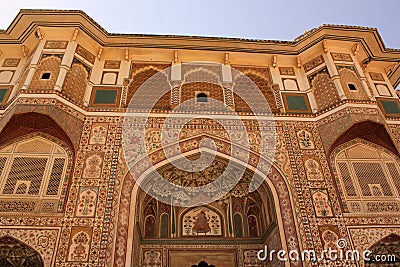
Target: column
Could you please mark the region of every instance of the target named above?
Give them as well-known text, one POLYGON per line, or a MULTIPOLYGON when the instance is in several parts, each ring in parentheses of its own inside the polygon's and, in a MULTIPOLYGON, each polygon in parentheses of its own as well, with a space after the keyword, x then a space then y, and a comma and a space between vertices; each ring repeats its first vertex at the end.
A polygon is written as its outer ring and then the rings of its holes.
POLYGON ((78 44, 74 41, 72 41, 68 43, 66 50, 61 63, 60 70, 56 83, 54 87, 54 90, 61 91, 67 73, 73 61, 75 50, 78 44))
POLYGON ((30 68, 27 76, 21 89, 29 89, 30 84, 32 80, 36 70, 36 68, 39 62, 43 48, 45 44, 45 40, 43 38, 39 43, 33 56, 30 64, 30 68))
POLYGON ((360 76, 360 78, 362 85, 363 89, 366 93, 370 100, 374 101, 374 93, 370 90, 368 85, 367 83, 367 79, 365 75, 364 71, 357 60, 357 59, 355 56, 351 55, 351 57, 354 63, 354 65, 356 69, 360 76))
POLYGON ((85 92, 83 100, 83 105, 86 107, 88 107, 90 102, 91 92, 93 87, 93 83, 90 81, 89 81, 86 88, 85 87, 85 92))

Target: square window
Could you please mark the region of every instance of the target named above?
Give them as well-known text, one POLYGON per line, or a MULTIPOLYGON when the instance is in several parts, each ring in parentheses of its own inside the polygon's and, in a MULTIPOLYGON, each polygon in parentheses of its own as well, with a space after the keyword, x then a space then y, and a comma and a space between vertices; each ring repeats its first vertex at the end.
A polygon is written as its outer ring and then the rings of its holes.
POLYGON ((51 73, 49 72, 44 72, 43 74, 42 72, 41 79, 44 80, 49 80, 51 75, 51 73))
POLYGON ((118 106, 121 92, 121 88, 117 87, 106 87, 100 86, 98 87, 93 87, 93 90, 91 100, 91 105, 96 106, 118 106))
POLYGON ((292 110, 307 110, 307 106, 304 97, 300 96, 287 96, 288 108, 292 110))

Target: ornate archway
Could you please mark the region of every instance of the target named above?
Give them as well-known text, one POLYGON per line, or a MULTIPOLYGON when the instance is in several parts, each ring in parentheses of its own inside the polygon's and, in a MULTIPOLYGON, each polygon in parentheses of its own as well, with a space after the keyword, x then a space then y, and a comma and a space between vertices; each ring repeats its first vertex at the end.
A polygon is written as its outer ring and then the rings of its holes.
MULTIPOLYGON (((249 262, 250 250, 258 250, 266 244, 272 249, 279 251, 282 247, 272 193, 266 183, 262 184, 255 192, 249 192, 249 187, 254 173, 247 169, 238 183, 230 192, 222 196, 216 201, 191 207, 176 206, 172 203, 163 202, 165 196, 182 196, 185 192, 176 192, 172 187, 168 188, 157 183, 152 174, 147 175, 142 187, 136 195, 135 211, 137 224, 134 228, 134 235, 138 241, 134 246, 140 250, 139 258, 133 261, 132 266, 146 265, 150 262, 154 263, 153 266, 189 266, 202 260, 209 262, 221 267, 240 266, 251 266, 242 262, 249 262), (162 222, 161 218, 168 218, 166 222, 162 222)), ((227 164, 227 160, 217 156, 208 167, 200 171, 192 172, 181 170, 170 163, 162 166, 157 170, 159 174, 172 183, 191 188, 212 183, 221 176, 227 164)), ((203 194, 193 195, 194 198, 204 199, 209 191, 204 191, 203 194)), ((229 183, 232 177, 224 177, 224 183, 229 183)), ((193 154, 188 159, 195 158, 199 155, 193 154)), ((214 190, 221 184, 215 184, 214 190)))
MULTIPOLYGON (((121 185, 122 189, 120 198, 116 234, 116 243, 114 258, 114 263, 117 266, 137 266, 137 261, 132 264, 131 259, 139 259, 140 255, 140 242, 144 240, 134 230, 138 229, 138 222, 136 218, 136 202, 139 189, 132 175, 139 179, 140 177, 149 175, 149 164, 144 160, 138 162, 132 170, 132 173, 128 173, 121 185)), ((283 249, 299 249, 296 226, 295 225, 290 194, 285 180, 277 168, 273 167, 270 171, 265 168, 268 164, 267 160, 259 155, 251 152, 249 162, 243 162, 236 158, 236 163, 246 167, 250 171, 255 173, 264 179, 264 183, 271 190, 272 202, 275 208, 277 228, 280 234, 279 237, 283 249)), ((159 156, 163 154, 156 150, 149 157, 157 158, 157 162, 153 163, 157 168, 169 164, 168 160, 159 156)), ((148 260, 152 262, 159 262, 161 255, 155 251, 148 250, 148 260)), ((245 255, 250 257, 256 253, 261 248, 259 243, 258 247, 249 248, 245 255)), ((217 139, 216 143, 222 143, 222 145, 216 147, 228 147, 233 146, 229 142, 217 139)), ((217 156, 221 158, 229 159, 230 155, 217 151, 217 156)), ((185 143, 193 141, 193 139, 180 141, 180 147, 184 147, 185 143)), ((298 262, 293 262, 291 266, 296 266, 302 263, 298 262)), ((187 155, 193 154, 193 151, 187 151, 187 155)), ((241 256, 242 261, 244 256, 241 256)))

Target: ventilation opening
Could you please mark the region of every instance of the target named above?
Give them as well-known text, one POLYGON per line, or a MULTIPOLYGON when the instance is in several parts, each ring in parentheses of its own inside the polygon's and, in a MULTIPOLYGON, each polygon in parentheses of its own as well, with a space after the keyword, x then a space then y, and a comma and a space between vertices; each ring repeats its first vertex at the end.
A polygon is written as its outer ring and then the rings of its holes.
POLYGON ((204 103, 208 102, 208 96, 204 93, 199 93, 197 96, 197 102, 200 103, 204 103))
POLYGON ((354 91, 358 90, 357 89, 355 85, 353 84, 348 84, 348 86, 349 90, 354 91))
POLYGON ((50 72, 46 72, 42 74, 41 78, 42 80, 46 80, 50 79, 51 73, 50 72))

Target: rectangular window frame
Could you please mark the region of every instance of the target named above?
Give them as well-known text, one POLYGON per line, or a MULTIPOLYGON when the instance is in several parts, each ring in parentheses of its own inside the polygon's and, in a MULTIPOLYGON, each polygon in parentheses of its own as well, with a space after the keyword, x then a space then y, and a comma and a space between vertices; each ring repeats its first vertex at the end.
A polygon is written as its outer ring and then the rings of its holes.
POLYGON ((104 106, 109 107, 119 107, 120 103, 122 87, 110 86, 94 86, 92 90, 92 92, 90 100, 90 106, 93 107, 100 107, 104 106), (116 95, 114 103, 95 103, 96 95, 97 91, 101 91, 100 90, 110 90, 116 91, 116 95))

